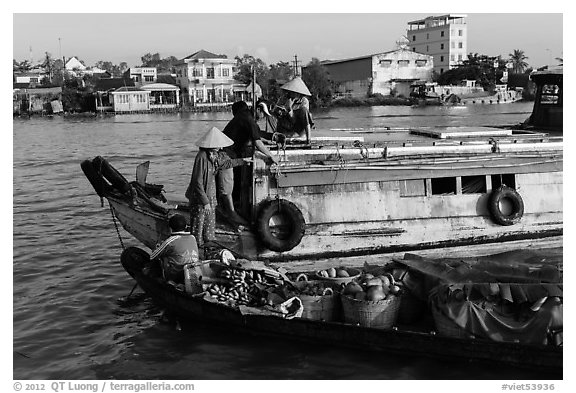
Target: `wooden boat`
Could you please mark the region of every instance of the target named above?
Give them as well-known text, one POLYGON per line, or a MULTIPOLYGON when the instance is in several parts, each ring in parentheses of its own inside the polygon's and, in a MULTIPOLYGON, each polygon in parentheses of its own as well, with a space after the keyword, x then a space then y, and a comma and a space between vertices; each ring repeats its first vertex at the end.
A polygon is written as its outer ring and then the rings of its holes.
MULTIPOLYGON (((544 126, 543 99, 538 97, 529 130, 481 127, 398 129, 378 134, 377 141, 330 140, 330 135, 319 130, 311 144, 294 144, 277 148, 278 165, 269 166, 255 153, 253 165, 242 168, 240 197, 236 200, 238 212, 251 222, 251 228, 240 228, 219 219, 216 243, 250 259, 284 261, 349 256, 557 236, 563 232, 563 137, 549 135, 544 126)), ((99 195, 109 201, 112 211, 126 230, 145 245, 151 248, 169 235, 168 217, 176 211, 187 212, 187 201, 164 201, 159 188, 146 183, 145 169, 136 182, 129 182, 102 158, 82 162, 82 168, 99 195)), ((556 91, 553 123, 557 124, 558 105, 562 102, 561 75, 549 73, 534 76, 538 86, 547 84, 547 76, 561 85, 556 91)), ((539 88, 541 97, 548 90, 539 88)))
POLYGON ((238 329, 244 333, 266 335, 315 343, 323 343, 356 349, 361 348, 371 351, 378 351, 444 359, 482 362, 537 369, 542 372, 562 373, 562 347, 498 342, 481 339, 466 339, 442 336, 424 328, 405 326, 395 326, 390 329, 377 329, 339 322, 327 322, 300 318, 288 319, 278 316, 242 312, 237 308, 204 300, 202 295, 189 295, 183 288, 167 283, 162 279, 143 267, 149 262, 147 256, 128 249, 122 255, 121 262, 125 269, 137 282, 140 287, 157 302, 183 319, 225 327, 228 333, 232 329, 238 329))

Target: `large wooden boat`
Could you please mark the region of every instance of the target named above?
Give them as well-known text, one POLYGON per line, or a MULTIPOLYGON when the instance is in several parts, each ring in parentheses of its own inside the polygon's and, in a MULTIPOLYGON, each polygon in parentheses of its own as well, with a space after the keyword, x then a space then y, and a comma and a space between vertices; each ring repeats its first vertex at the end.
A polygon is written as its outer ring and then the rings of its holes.
POLYGON ((316 344, 320 343, 355 349, 412 355, 417 357, 436 358, 454 361, 478 362, 534 369, 543 372, 562 373, 562 346, 527 344, 512 342, 498 342, 486 339, 468 339, 441 335, 436 333, 434 326, 396 325, 388 329, 372 328, 341 322, 330 322, 301 318, 288 319, 268 313, 246 312, 237 307, 206 301, 202 294, 194 295, 187 293, 183 287, 168 283, 149 268, 147 255, 137 248, 129 248, 122 255, 121 261, 124 268, 137 282, 139 286, 159 304, 174 313, 182 320, 190 320, 210 325, 220 326, 226 329, 227 335, 235 328, 244 333, 273 336, 316 344))
MULTIPOLYGON (((330 134, 317 130, 318 137, 309 144, 296 144, 279 147, 275 152, 279 161, 278 165, 268 166, 256 153, 253 165, 242 168, 240 197, 236 200, 238 211, 252 223, 250 228, 235 227, 222 220, 218 226, 216 243, 248 258, 284 261, 380 253, 544 237, 561 235, 563 228, 563 137, 548 134, 550 127, 561 128, 562 72, 535 73, 533 79, 538 85, 538 95, 529 129, 509 129, 486 127, 398 129, 378 134, 378 140, 330 140, 330 134)), ((131 184, 100 157, 82 162, 82 168, 99 195, 109 200, 113 213, 125 229, 145 245, 151 248, 169 235, 168 217, 175 212, 188 210, 186 201, 164 201, 159 189, 146 183, 145 175, 131 184)))

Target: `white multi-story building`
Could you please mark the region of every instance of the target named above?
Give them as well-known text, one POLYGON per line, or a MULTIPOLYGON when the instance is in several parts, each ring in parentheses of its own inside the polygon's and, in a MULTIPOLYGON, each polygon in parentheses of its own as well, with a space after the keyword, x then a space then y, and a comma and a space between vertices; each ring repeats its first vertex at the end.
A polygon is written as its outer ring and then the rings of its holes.
POLYGON ((129 68, 124 74, 125 77, 133 80, 136 87, 140 87, 147 84, 155 83, 157 80, 157 67, 135 67, 133 68, 129 68))
POLYGON ((225 55, 217 55, 204 50, 201 50, 181 60, 178 64, 174 65, 176 75, 176 79, 182 91, 184 101, 192 104, 199 103, 217 103, 232 102, 234 99, 234 85, 238 83, 233 78, 235 70, 236 60, 230 59, 225 55))
POLYGON ((422 19, 408 22, 407 38, 413 51, 430 55, 434 57, 434 72, 440 74, 456 66, 467 59, 467 27, 465 18, 468 16, 464 14, 449 14, 438 16, 432 16, 422 19))

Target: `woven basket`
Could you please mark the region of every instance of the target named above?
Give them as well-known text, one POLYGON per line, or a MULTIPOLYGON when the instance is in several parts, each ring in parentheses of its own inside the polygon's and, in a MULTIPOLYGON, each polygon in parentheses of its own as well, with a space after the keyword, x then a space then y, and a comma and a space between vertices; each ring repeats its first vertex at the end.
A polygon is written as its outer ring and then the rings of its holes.
POLYGON ((341 299, 344 316, 344 321, 348 323, 359 324, 360 326, 385 329, 390 328, 395 324, 398 314, 400 308, 401 300, 400 296, 391 296, 383 300, 377 301, 357 300, 342 294, 341 299))
POLYGON ((475 337, 463 329, 450 319, 446 316, 433 304, 430 306, 436 327, 436 329, 440 335, 455 338, 470 339, 475 337))
MULTIPOLYGON (((306 295, 302 294, 297 296, 301 301, 304 308, 302 318, 323 321, 339 321, 341 316, 340 309, 340 296, 334 288, 327 287, 325 290, 323 295, 306 295)), ((300 288, 314 282, 312 281, 307 281, 307 277, 304 275, 299 275, 294 285, 296 288, 300 288), (304 280, 300 281, 302 277, 304 280)))

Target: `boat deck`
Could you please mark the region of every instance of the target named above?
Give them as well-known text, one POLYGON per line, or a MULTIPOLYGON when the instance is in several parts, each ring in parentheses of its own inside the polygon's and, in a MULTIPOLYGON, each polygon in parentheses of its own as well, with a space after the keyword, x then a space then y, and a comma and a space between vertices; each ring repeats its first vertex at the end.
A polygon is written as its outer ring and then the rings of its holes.
MULTIPOLYGON (((326 147, 337 144, 342 145, 354 144, 360 148, 362 144, 367 147, 377 145, 404 145, 408 144, 425 145, 444 143, 457 144, 488 143, 493 140, 518 142, 539 141, 561 141, 563 137, 551 135, 543 130, 514 130, 509 128, 491 127, 451 127, 436 127, 400 128, 383 127, 357 128, 314 129, 312 133, 312 148, 326 147)), ((294 143, 294 149, 303 145, 294 143)))

